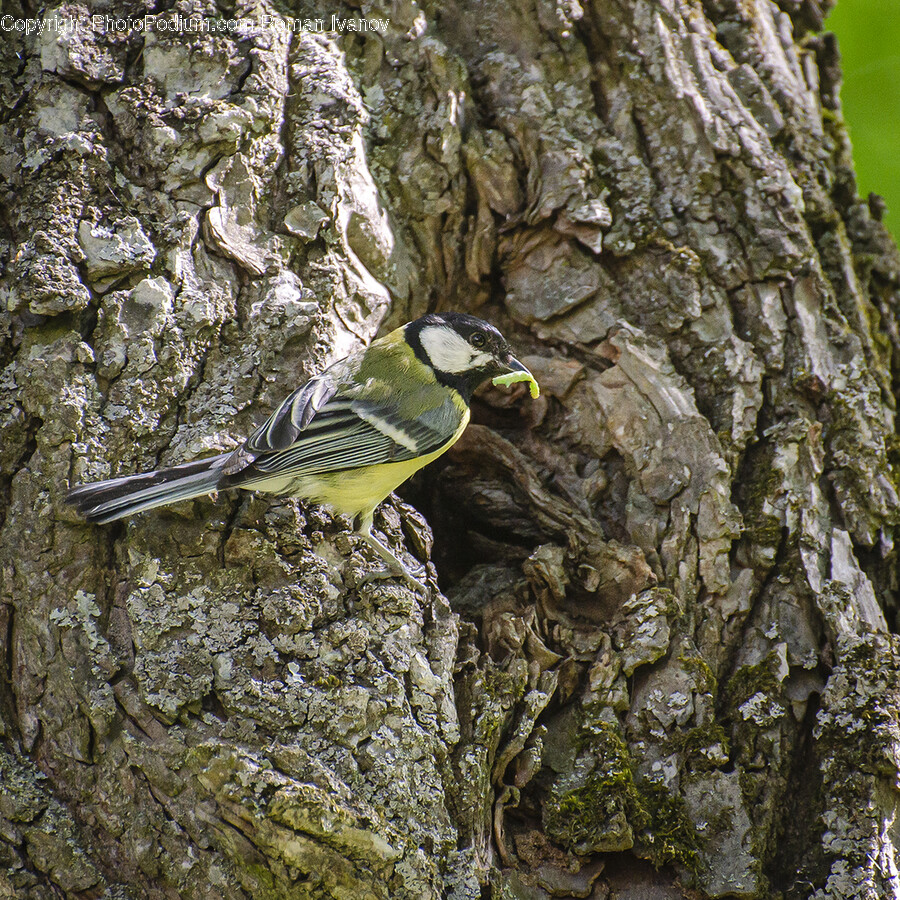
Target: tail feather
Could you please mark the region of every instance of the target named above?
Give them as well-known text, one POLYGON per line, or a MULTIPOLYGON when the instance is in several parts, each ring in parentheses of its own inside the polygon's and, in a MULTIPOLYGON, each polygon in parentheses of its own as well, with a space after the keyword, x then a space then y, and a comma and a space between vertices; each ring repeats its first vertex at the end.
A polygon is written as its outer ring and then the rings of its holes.
POLYGON ((226 454, 181 465, 175 467, 78 486, 68 493, 65 501, 74 506, 79 513, 90 521, 102 524, 177 501, 207 494, 217 489, 225 463, 231 454, 226 454))

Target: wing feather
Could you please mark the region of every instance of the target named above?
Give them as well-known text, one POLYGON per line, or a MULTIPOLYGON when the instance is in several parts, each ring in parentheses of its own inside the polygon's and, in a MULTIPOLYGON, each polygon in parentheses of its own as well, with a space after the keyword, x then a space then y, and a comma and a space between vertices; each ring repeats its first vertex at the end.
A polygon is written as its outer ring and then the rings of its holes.
MULTIPOLYGON (((433 424, 423 418, 410 420, 402 417, 396 408, 368 401, 356 400, 351 403, 354 413, 377 430, 387 435, 412 453, 404 459, 424 455, 435 450, 449 439, 459 421, 459 414, 454 408, 454 428, 439 427, 445 423, 433 424)), ((452 401, 445 401, 445 405, 450 402, 452 408, 452 401)))
POLYGON ((462 414, 449 397, 439 409, 430 409, 425 417, 410 421, 402 417, 395 407, 370 401, 350 400, 334 396, 315 411, 304 429, 295 425, 313 405, 312 394, 302 397, 295 391, 245 445, 248 464, 239 471, 228 472, 230 486, 256 481, 262 473, 266 478, 315 475, 412 459, 432 452, 450 440, 462 420, 462 414), (281 441, 293 428, 295 432, 293 440, 285 446, 281 441))
POLYGON ((343 429, 335 433, 316 435, 309 439, 303 438, 285 450, 261 456, 255 461, 254 468, 268 474, 286 474, 307 475, 349 468, 355 468, 411 457, 398 455, 397 450, 404 450, 390 438, 358 419, 355 427, 343 429))
POLYGON ((313 378, 288 396, 262 425, 247 440, 246 447, 250 452, 259 453, 281 450, 289 447, 303 430, 307 428, 321 409, 332 400, 338 389, 337 385, 327 377, 327 372, 313 378))

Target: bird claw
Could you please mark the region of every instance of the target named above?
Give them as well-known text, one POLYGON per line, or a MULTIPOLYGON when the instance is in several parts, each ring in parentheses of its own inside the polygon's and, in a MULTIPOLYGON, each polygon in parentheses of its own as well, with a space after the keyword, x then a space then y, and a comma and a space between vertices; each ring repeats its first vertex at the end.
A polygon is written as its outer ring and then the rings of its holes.
POLYGON ((386 565, 386 569, 369 572, 363 579, 362 583, 369 583, 373 581, 394 577, 402 578, 413 591, 427 590, 425 579, 427 572, 427 568, 423 563, 411 571, 401 562, 397 556, 376 538, 367 532, 358 532, 359 536, 374 550, 386 565))
POLYGON ((366 584, 387 579, 400 577, 413 591, 418 592, 427 589, 423 579, 427 573, 426 566, 419 566, 411 572, 404 567, 403 571, 396 571, 390 568, 369 572, 364 575, 360 584, 366 584))

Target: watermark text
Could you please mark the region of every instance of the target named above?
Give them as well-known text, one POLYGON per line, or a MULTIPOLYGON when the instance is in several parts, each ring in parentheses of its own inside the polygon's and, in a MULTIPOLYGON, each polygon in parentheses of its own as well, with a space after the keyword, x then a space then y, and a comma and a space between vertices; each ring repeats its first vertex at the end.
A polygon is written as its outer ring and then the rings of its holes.
POLYGON ((25 35, 70 34, 82 29, 98 34, 154 33, 163 34, 236 34, 256 32, 260 30, 276 30, 294 33, 308 32, 326 34, 360 33, 371 32, 385 34, 391 20, 375 18, 346 18, 333 14, 328 17, 304 18, 270 15, 242 18, 221 18, 201 16, 185 16, 179 13, 160 15, 146 15, 142 17, 120 16, 109 14, 70 17, 50 16, 43 18, 29 18, 6 15, 0 16, 0 33, 20 33, 25 35))

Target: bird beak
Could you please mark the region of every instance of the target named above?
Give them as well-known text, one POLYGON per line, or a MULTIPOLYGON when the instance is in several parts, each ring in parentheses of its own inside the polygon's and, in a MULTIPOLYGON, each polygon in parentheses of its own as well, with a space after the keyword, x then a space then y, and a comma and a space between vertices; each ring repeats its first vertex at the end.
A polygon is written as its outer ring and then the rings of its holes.
POLYGON ((514 357, 510 355, 505 358, 502 363, 507 373, 511 373, 515 372, 520 373, 525 373, 530 376, 531 374, 527 367, 514 357))
POLYGON ((521 382, 528 382, 531 398, 536 399, 540 394, 539 385, 530 371, 519 361, 514 357, 510 355, 501 363, 507 371, 493 378, 492 383, 499 386, 508 386, 521 382))

